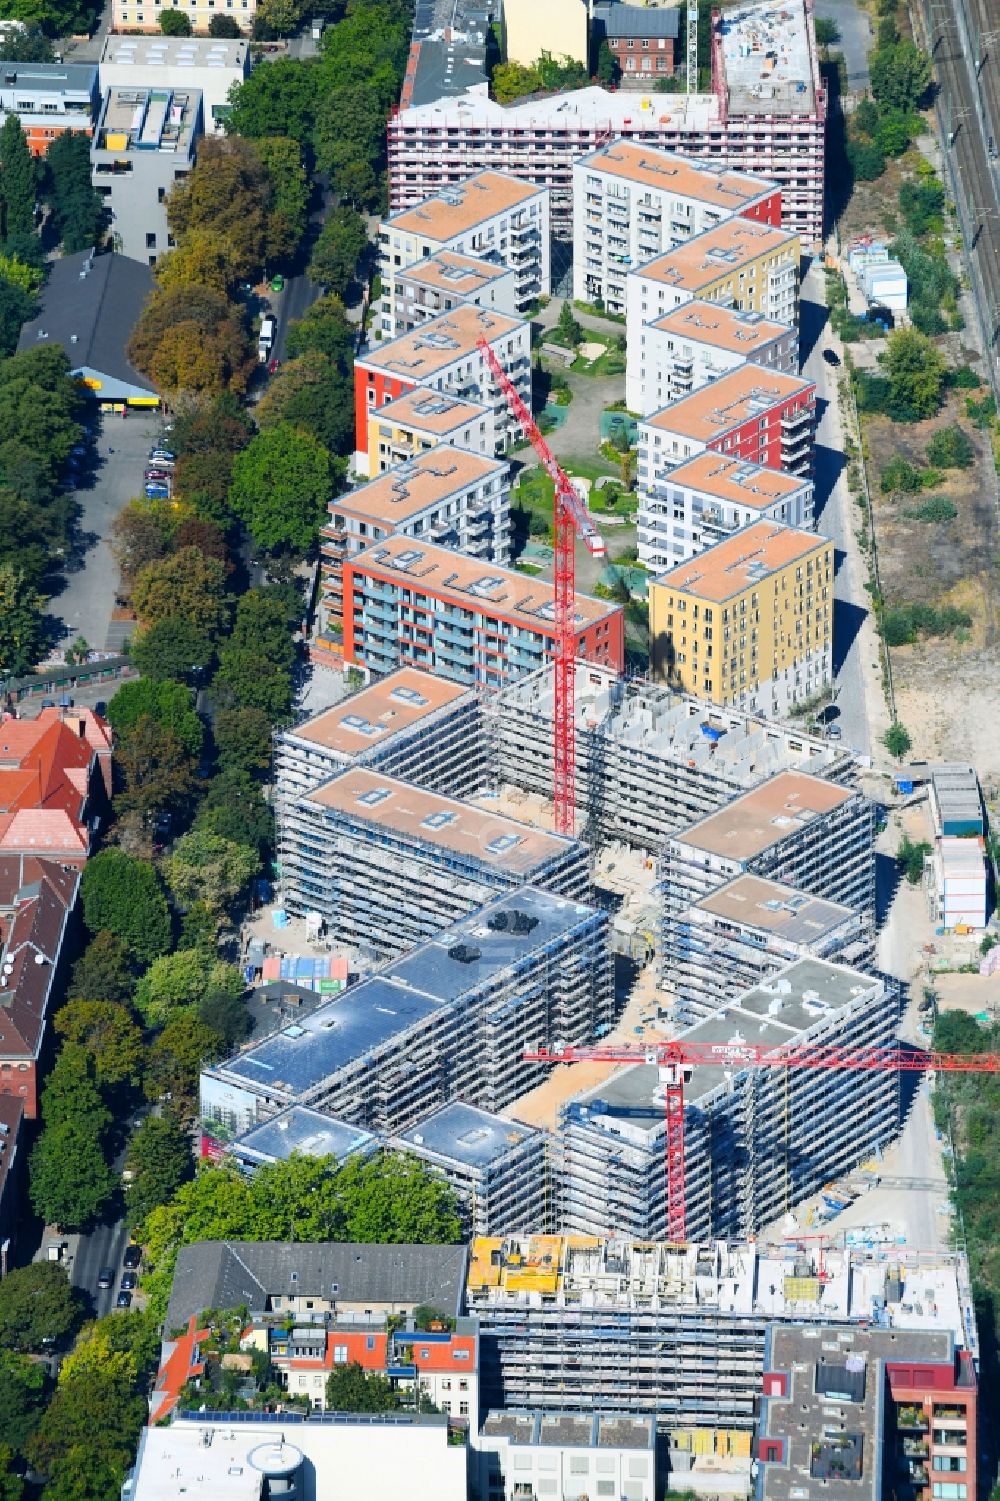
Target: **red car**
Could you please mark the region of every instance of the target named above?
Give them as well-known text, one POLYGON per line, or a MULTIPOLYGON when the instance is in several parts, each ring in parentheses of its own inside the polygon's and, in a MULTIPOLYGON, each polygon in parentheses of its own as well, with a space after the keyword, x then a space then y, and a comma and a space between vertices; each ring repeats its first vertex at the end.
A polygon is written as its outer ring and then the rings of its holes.
POLYGON ((277 371, 280 365, 280 360, 277 358, 272 358, 268 364, 268 372, 272 375, 277 371))

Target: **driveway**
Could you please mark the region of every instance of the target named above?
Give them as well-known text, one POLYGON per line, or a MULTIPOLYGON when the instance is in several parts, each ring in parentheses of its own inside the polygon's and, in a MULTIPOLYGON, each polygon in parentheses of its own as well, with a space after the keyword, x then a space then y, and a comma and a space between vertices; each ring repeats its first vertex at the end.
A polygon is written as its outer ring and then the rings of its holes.
POLYGON ((81 511, 79 525, 81 545, 73 564, 66 574, 64 586, 50 601, 49 612, 61 628, 58 645, 69 645, 81 634, 93 650, 117 649, 121 643, 112 626, 112 613, 120 576, 110 547, 111 525, 126 502, 142 493, 144 468, 150 447, 163 425, 161 415, 132 413, 125 419, 113 414, 103 415, 96 443, 97 465, 93 478, 75 493, 81 511))

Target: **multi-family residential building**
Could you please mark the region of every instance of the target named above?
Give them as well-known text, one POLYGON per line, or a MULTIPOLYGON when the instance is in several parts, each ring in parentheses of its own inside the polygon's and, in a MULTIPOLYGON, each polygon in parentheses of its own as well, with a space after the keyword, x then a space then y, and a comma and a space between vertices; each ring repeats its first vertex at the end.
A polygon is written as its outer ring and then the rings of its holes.
POLYGON ((110 726, 89 708, 43 708, 35 719, 9 719, 4 722, 0 763, 0 855, 33 855, 66 865, 81 866, 89 854, 94 836, 107 815, 112 783, 111 761, 112 741, 110 726))
POLYGON ((369 1157, 381 1148, 380 1139, 370 1133, 321 1112, 297 1106, 293 1106, 254 1127, 228 1146, 228 1153, 242 1170, 251 1175, 261 1166, 289 1160, 293 1154, 331 1159, 339 1166, 353 1157, 369 1157))
POLYGON ((506 0, 502 10, 504 54, 507 59, 528 66, 538 62, 544 51, 557 58, 567 57, 586 66, 589 61, 589 36, 587 0, 552 0, 542 9, 528 0, 506 0))
POLYGON ((17 116, 32 155, 36 157, 44 156, 53 140, 68 130, 91 135, 100 99, 97 68, 91 64, 17 62, 3 62, 0 68, 0 126, 10 114, 17 116))
POLYGON ((128 257, 152 265, 174 243, 167 224, 166 200, 175 184, 189 175, 194 163, 197 143, 203 131, 202 97, 200 90, 142 86, 113 86, 106 91, 91 149, 92 182, 109 214, 115 248, 128 257))
POLYGON ((832 675, 834 544, 815 533, 760 520, 672 568, 650 583, 650 624, 654 673, 722 705, 735 705, 779 716, 830 687, 832 675))
POLYGON ((688 396, 681 396, 639 423, 637 485, 643 493, 662 481, 664 473, 684 460, 708 450, 806 477, 811 474, 816 423, 815 384, 807 379, 747 363, 688 396))
POLYGON ((375 475, 403 463, 442 444, 446 444, 485 456, 493 456, 496 452, 494 409, 483 403, 417 387, 395 400, 370 412, 368 420, 368 475, 375 475))
MULTIPOLYGON (((555 653, 555 614, 553 585, 498 565, 486 565, 439 546, 393 535, 343 563, 343 659, 379 674, 407 665, 421 667, 464 684, 497 687, 546 663, 555 653)), ((624 665, 624 620, 622 607, 577 593, 574 606, 575 655, 621 673, 624 665)))
POLYGON ((49 1000, 59 994, 60 958, 77 892, 80 870, 62 859, 32 854, 13 854, 0 850, 0 933, 2 937, 3 994, 0 1000, 0 1096, 9 1096, 21 1102, 26 1120, 37 1119, 42 1055, 47 1036, 46 1025, 49 1000))
POLYGON ((154 32, 161 36, 161 20, 165 13, 176 12, 186 17, 194 34, 208 34, 212 19, 221 14, 235 20, 245 35, 251 36, 258 0, 112 0, 112 32, 154 32))
POLYGON ((573 294, 576 299, 603 304, 609 312, 624 316, 626 308, 626 280, 629 272, 737 214, 775 227, 781 224, 781 192, 774 183, 620 138, 579 159, 573 167, 573 294))
MULTIPOLYGON (((122 35, 109 33, 104 40, 99 65, 101 94, 112 88, 128 88, 137 84, 181 90, 198 89, 202 94, 203 126, 206 134, 221 133, 231 109, 229 98, 230 90, 244 81, 250 73, 250 43, 248 39, 122 35)), ((154 0, 131 0, 141 10, 146 6, 152 11, 154 0)), ((136 16, 136 26, 141 26, 141 19, 136 16)))
MULTIPOLYGON (((891 1045, 899 1019, 898 1001, 883 981, 853 969, 810 958, 796 961, 678 1036, 681 1044, 716 1046, 725 1058, 717 1065, 695 1066, 685 1084, 684 1192, 687 1232, 694 1240, 752 1237, 835 1178, 885 1150, 899 1132, 899 1074, 891 1070, 779 1069, 740 1064, 740 1045, 780 1048, 789 1045, 876 1048, 891 1045)), ((621 1070, 564 1106, 553 1141, 554 1223, 568 1234, 599 1234, 612 1224, 618 1233, 645 1241, 668 1237, 666 1121, 661 1073, 655 1063, 639 1063, 621 1070)))
POLYGON ((783 223, 810 249, 822 242, 826 95, 819 71, 811 8, 804 0, 753 0, 736 11, 721 12, 713 30, 711 91, 697 95, 614 92, 595 87, 501 105, 488 98, 483 72, 454 88, 449 81, 454 74, 442 72, 436 88, 425 86, 418 94, 405 85, 400 110, 389 120, 390 205, 396 211, 488 167, 546 186, 551 194, 553 224, 567 237, 572 220, 573 163, 617 135, 776 181, 781 190, 783 223))
POLYGON ((0 1278, 4 1277, 14 1264, 13 1258, 19 1226, 24 1220, 21 1195, 23 1188, 25 1149, 22 1134, 24 1122, 24 1101, 20 1098, 0 1092, 0 1278))
POLYGON ((396 212, 379 226, 379 247, 383 293, 381 330, 390 337, 401 331, 397 321, 397 278, 414 264, 447 249, 465 257, 493 259, 514 273, 516 310, 524 313, 539 296, 550 293, 549 198, 547 189, 496 170, 484 170, 466 176, 464 181, 427 195, 422 202, 396 212))
POLYGON ((811 528, 814 524, 814 485, 810 478, 763 466, 713 450, 704 452, 672 468, 656 469, 646 476, 640 495, 638 541, 640 561, 651 571, 659 572, 694 558, 705 549, 761 519, 799 528, 811 528))
POLYGON ((472 1242, 465 1308, 480 1321, 481 1394, 484 1408, 540 1408, 546 1411, 618 1412, 654 1416, 659 1427, 753 1428, 763 1386, 765 1336, 770 1324, 816 1331, 831 1325, 844 1334, 875 1321, 895 1331, 944 1331, 957 1349, 978 1360, 978 1344, 968 1265, 963 1256, 897 1247, 866 1252, 817 1247, 812 1240, 671 1245, 616 1235, 582 1237, 520 1233, 472 1242))
MULTIPOLYGON (((577 663, 575 693, 576 806, 586 820, 589 843, 620 842, 657 854, 667 836, 784 771, 804 771, 838 784, 854 776, 854 757, 829 741, 740 709, 723 709, 660 684, 634 679, 626 681, 590 664, 577 663)), ((507 684, 497 697, 497 751, 494 756, 501 780, 546 797, 552 796, 553 707, 551 670, 541 670, 507 684)))
POLYGON ((531 336, 528 322, 466 303, 462 305, 391 341, 369 346, 355 360, 355 466, 360 473, 369 473, 369 422, 381 407, 418 387, 486 404, 493 412, 496 452, 501 453, 521 436, 520 426, 510 412, 504 394, 496 383, 479 343, 487 342, 526 404, 531 405, 531 336))
POLYGON ((338 496, 329 503, 329 520, 320 530, 320 567, 321 611, 324 629, 343 621, 343 571, 345 561, 391 535, 432 541, 478 559, 507 563, 510 551, 509 468, 506 462, 449 446, 443 445, 417 455, 338 496))
POLYGON ((797 959, 811 957, 862 967, 872 956, 872 935, 858 911, 765 878, 745 874, 690 905, 676 920, 676 941, 671 945, 663 977, 675 996, 672 1015, 678 1024, 689 1025, 717 1011, 744 991, 770 978, 779 968, 797 959))
POLYGON ((745 312, 717 303, 694 301, 679 305, 642 327, 639 344, 628 349, 626 371, 626 401, 629 409, 646 416, 678 397, 686 395, 747 362, 797 375, 799 367, 797 329, 753 311, 745 312))
POLYGON ((557 1414, 510 1409, 488 1413, 482 1425, 473 1456, 472 1494, 476 1501, 526 1501, 527 1497, 557 1496, 580 1501, 585 1497, 621 1497, 625 1501, 656 1501, 656 1421, 627 1413, 562 1412, 557 1414))
POLYGON ((459 1098, 495 1114, 544 1078, 544 1066, 524 1060, 525 1050, 540 1043, 583 1042, 611 1023, 614 1005, 613 975, 607 941, 607 912, 536 888, 522 887, 491 902, 303 1018, 300 1025, 280 1031, 201 1074, 202 1153, 213 1152, 292 1104, 301 1104, 380 1134, 397 1135, 449 1100, 459 1098))
POLYGON ((279 837, 283 904, 294 913, 318 912, 338 944, 349 944, 378 962, 401 953, 509 889, 528 884, 585 898, 589 889, 589 852, 587 846, 388 776, 375 769, 354 766, 283 807, 279 837))
POLYGON ((752 874, 782 882, 805 893, 856 908, 870 920, 874 912, 874 808, 861 792, 799 772, 784 772, 665 840, 662 870, 661 972, 665 976, 683 957, 674 927, 688 909, 742 874, 752 874))
POLYGON ((618 70, 618 85, 625 88, 649 89, 662 79, 673 76, 677 68, 678 54, 683 52, 684 39, 680 34, 680 8, 667 5, 628 4, 621 0, 598 0, 593 6, 592 28, 595 51, 606 41, 618 70))
POLYGON ((498 261, 465 255, 451 250, 442 250, 396 273, 393 327, 395 333, 401 334, 462 303, 470 303, 514 316, 521 311, 518 296, 518 280, 514 268, 498 261))
POLYGON ((544 1133, 515 1120, 497 1116, 458 1100, 450 1102, 390 1140, 390 1148, 419 1158, 432 1172, 444 1177, 456 1194, 470 1234, 503 1234, 510 1226, 545 1223, 550 1195, 544 1133))

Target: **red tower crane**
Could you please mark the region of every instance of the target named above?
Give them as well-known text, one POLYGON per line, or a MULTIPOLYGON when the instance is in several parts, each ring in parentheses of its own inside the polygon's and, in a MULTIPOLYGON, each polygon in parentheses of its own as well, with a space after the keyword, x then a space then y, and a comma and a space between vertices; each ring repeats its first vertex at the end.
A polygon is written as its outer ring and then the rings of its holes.
POLYGON ((511 410, 524 431, 554 485, 554 624, 555 646, 553 731, 554 737, 553 790, 556 833, 571 835, 574 831, 575 791, 575 735, 574 716, 576 635, 574 625, 575 570, 574 539, 577 532, 595 557, 605 556, 605 544, 580 497, 558 463, 532 417, 531 412, 507 374, 485 337, 477 343, 511 410))
POLYGON ((667 1189, 667 1234, 671 1242, 686 1242, 684 1087, 694 1067, 701 1064, 739 1071, 747 1067, 920 1072, 927 1070, 1000 1073, 1000 1054, 947 1054, 915 1049, 897 1043, 876 1047, 865 1047, 807 1043, 773 1047, 736 1040, 726 1043, 669 1040, 645 1047, 607 1045, 554 1047, 524 1052, 526 1061, 557 1063, 588 1061, 650 1064, 657 1066, 664 1091, 667 1189))

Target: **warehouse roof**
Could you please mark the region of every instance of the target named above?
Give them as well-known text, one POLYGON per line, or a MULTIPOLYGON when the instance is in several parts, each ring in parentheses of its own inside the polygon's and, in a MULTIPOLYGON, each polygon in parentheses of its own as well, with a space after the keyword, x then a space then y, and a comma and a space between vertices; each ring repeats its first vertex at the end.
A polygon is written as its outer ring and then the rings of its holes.
POLYGON ((808 823, 831 812, 859 795, 854 790, 803 772, 787 771, 778 774, 717 811, 687 826, 671 838, 673 842, 738 862, 748 860, 804 828, 808 823))
POLYGON ((108 34, 105 39, 100 60, 101 67, 115 66, 134 67, 143 82, 154 81, 157 70, 174 67, 187 68, 238 69, 245 72, 248 68, 250 43, 246 37, 230 39, 210 37, 169 37, 161 35, 128 35, 108 34), (155 75, 153 80, 146 79, 149 74, 155 75))
POLYGON ((768 519, 754 522, 700 552, 695 558, 676 565, 654 579, 654 587, 704 600, 721 603, 759 587, 775 574, 795 563, 829 549, 832 560, 832 544, 829 539, 813 532, 768 519))
POLYGON ((130 363, 126 351, 132 331, 155 284, 150 267, 118 253, 98 255, 90 250, 56 259, 49 266, 47 280, 39 295, 41 306, 37 316, 23 325, 17 346, 19 352, 49 344, 62 344, 70 361, 71 374, 86 369, 155 394, 153 384, 130 363))

